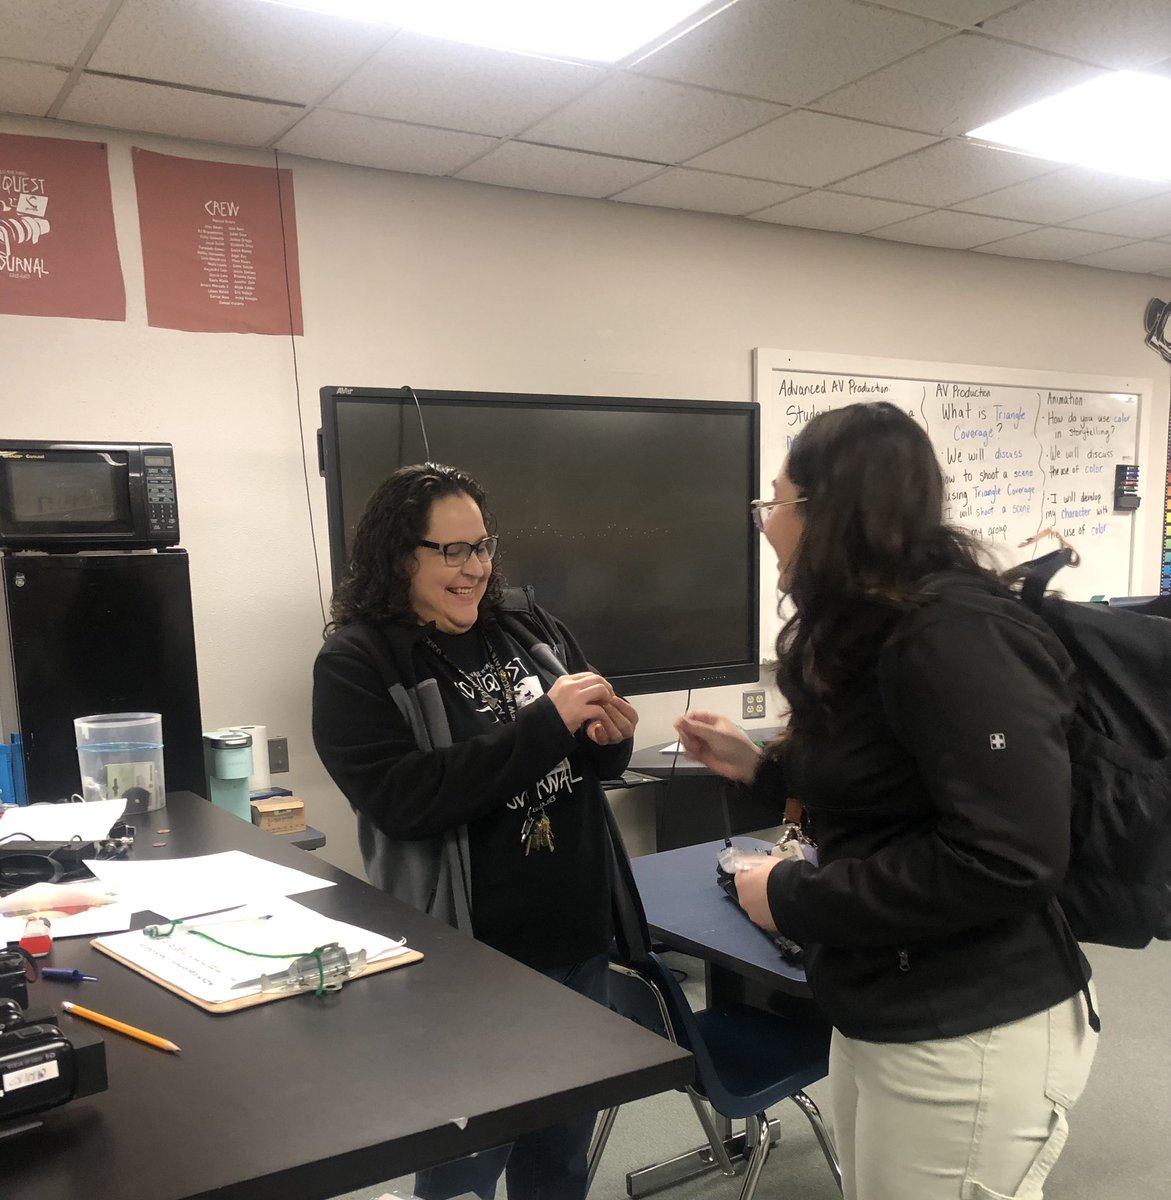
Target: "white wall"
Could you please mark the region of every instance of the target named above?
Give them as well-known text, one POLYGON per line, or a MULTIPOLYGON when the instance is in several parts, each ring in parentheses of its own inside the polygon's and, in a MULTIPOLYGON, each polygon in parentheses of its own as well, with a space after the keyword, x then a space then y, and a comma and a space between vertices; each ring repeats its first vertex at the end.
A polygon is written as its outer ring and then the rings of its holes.
MULTIPOLYGON (((263 154, 18 118, 0 118, 3 132, 107 141, 128 306, 126 323, 0 316, 0 393, 5 436, 171 440, 175 445, 183 543, 191 556, 204 727, 255 722, 289 738, 292 773, 278 778, 306 800, 312 823, 328 833, 327 859, 360 873, 350 812, 317 763, 309 735, 310 670, 323 624, 311 530, 315 530, 323 591, 329 587, 324 499, 313 450, 320 386, 343 384, 751 400, 751 350, 770 347, 1155 379, 1154 402, 1139 431, 1146 498, 1140 517, 1143 591, 1157 591, 1168 406, 1168 367, 1141 343, 1146 302, 1170 285, 1142 276, 919 247, 705 215, 538 194, 284 158, 294 172, 306 334, 296 345, 300 415, 288 338, 174 332, 146 327, 130 146, 195 157, 270 166, 263 154)), ((640 745, 666 740, 682 695, 641 699, 640 745)), ((701 692, 693 703, 738 714, 740 688, 701 692)), ((630 822, 646 829, 645 803, 632 791, 622 805, 630 822)))

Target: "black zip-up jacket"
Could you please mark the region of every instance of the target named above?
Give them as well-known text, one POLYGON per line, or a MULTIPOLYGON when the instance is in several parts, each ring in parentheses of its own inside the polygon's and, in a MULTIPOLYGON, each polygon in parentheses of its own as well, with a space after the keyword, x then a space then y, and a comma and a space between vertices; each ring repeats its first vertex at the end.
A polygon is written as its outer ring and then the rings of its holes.
POLYGON ((1040 1012, 1079 991, 1090 968, 1062 932, 1052 899, 1063 877, 1069 857, 1070 765, 1066 735, 1073 708, 1073 667, 1056 637, 1018 602, 978 576, 952 573, 931 583, 941 594, 905 619, 862 671, 842 702, 833 732, 793 746, 780 758, 763 763, 753 787, 782 801, 791 795, 804 803, 811 835, 820 847, 820 866, 783 861, 769 876, 769 904, 779 931, 807 945, 807 972, 816 998, 836 1028, 848 1036, 876 1042, 905 1042, 963 1035, 1040 1012))
MULTIPOLYGON (((360 845, 369 881, 397 897, 469 933, 473 932, 468 824, 500 807, 569 756, 589 767, 597 823, 605 821, 605 801, 597 780, 618 778, 629 762, 633 740, 603 747, 568 731, 547 694, 518 711, 515 720, 453 745, 442 690, 435 678, 433 660, 422 650, 424 627, 358 621, 331 634, 314 663, 313 737, 320 759, 357 814, 360 845)), ((533 603, 528 589, 509 589, 497 618, 505 632, 527 650, 535 643, 546 643, 571 673, 591 669, 567 628, 533 603)), ((537 666, 546 694, 557 676, 540 662, 537 666)), ((598 888, 609 887, 605 870, 599 872, 598 888)))

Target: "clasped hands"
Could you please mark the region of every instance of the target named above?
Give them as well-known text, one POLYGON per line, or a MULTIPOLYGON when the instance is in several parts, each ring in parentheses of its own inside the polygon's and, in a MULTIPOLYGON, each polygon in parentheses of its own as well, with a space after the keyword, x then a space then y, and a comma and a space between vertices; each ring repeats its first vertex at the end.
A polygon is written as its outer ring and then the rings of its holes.
POLYGON ((638 722, 638 711, 625 699, 617 694, 606 679, 592 671, 559 676, 547 694, 567 727, 573 734, 584 727, 587 737, 596 744, 604 746, 617 744, 631 737, 638 722))

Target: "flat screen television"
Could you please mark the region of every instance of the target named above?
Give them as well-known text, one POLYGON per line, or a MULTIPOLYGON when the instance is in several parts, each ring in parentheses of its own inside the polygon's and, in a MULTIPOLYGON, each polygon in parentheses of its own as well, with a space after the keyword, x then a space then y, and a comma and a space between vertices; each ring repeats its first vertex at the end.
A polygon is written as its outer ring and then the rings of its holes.
POLYGON ((467 470, 483 485, 501 538, 495 564, 511 585, 532 584, 537 602, 568 624, 593 666, 629 695, 755 681, 758 677, 758 602, 759 538, 748 515, 759 477, 759 411, 756 403, 360 388, 321 388, 320 468, 325 479, 332 574, 335 585, 348 561, 356 526, 372 490, 397 467, 430 459, 467 470))

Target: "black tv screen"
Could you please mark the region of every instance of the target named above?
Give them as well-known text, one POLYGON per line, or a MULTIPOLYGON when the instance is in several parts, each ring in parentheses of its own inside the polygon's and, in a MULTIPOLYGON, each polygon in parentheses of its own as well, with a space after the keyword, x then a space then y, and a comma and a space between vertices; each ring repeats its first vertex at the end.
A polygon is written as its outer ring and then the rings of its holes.
POLYGON ((748 514, 758 480, 759 410, 754 403, 433 391, 416 391, 418 403, 404 389, 322 388, 321 470, 325 477, 332 572, 335 585, 347 564, 357 523, 374 488, 399 466, 431 459, 467 470, 484 486, 501 541, 494 565, 512 585, 532 584, 538 603, 567 623, 595 668, 631 694, 744 682, 758 679, 758 540, 748 514))

